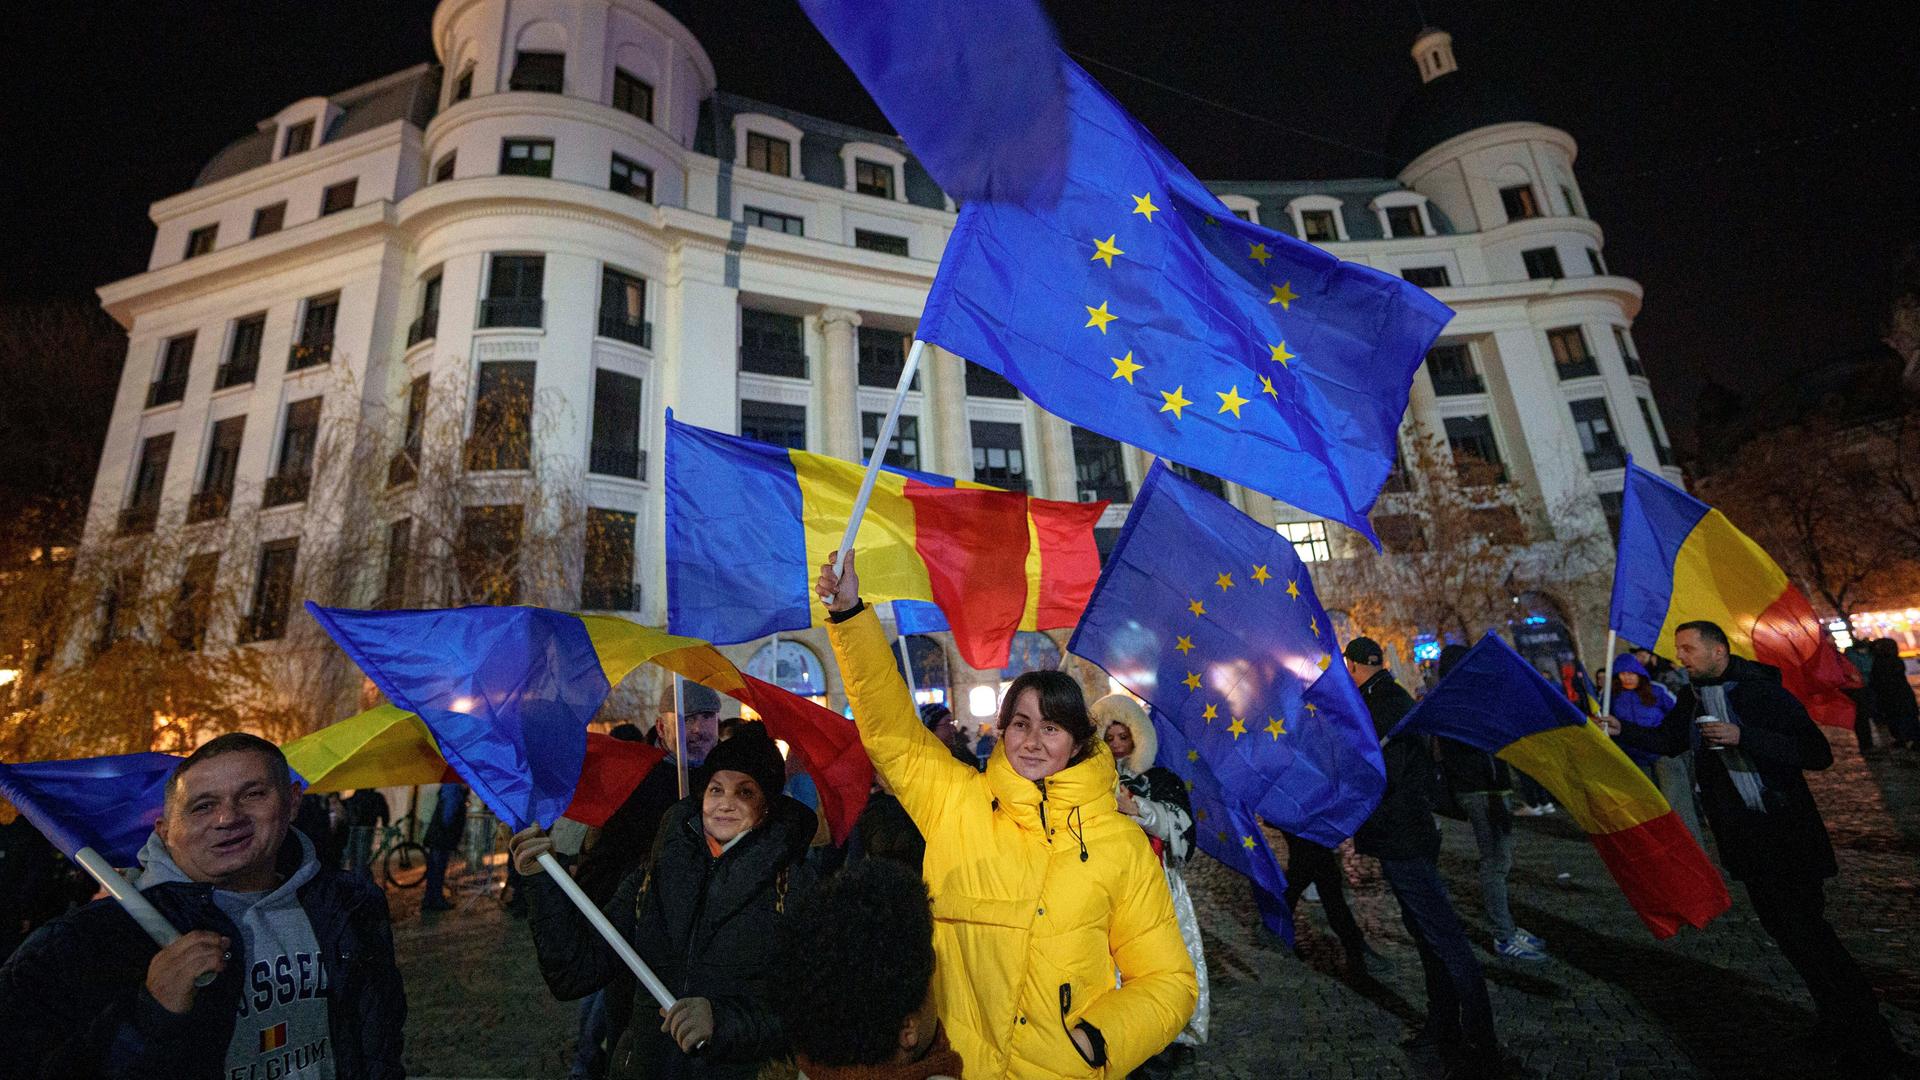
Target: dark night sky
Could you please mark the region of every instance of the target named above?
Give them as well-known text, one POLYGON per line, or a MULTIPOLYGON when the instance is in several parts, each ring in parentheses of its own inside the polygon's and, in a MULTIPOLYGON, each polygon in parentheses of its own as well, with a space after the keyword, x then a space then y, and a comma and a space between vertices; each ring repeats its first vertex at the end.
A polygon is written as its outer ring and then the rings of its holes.
MULTIPOLYGON (((1461 67, 1511 83, 1580 143, 1577 171, 1592 213, 1607 231, 1609 264, 1647 289, 1635 335, 1668 414, 1682 425, 1704 378, 1753 389, 1875 342, 1900 251, 1920 240, 1920 5, 1706 4, 1683 0, 1527 4, 1424 0, 1424 20, 1452 31, 1461 67)), ((428 0, 222 3, 64 3, 21 6, 0 81, 9 114, 1 147, 10 190, 0 217, 9 257, 0 261, 0 300, 76 297, 143 267, 152 240, 146 205, 185 188, 209 155, 294 99, 343 89, 432 57, 428 0)), ((1423 20, 1413 0, 1083 0, 1049 4, 1069 51, 1159 80, 1255 117, 1196 102, 1090 62, 1086 66, 1203 178, 1277 179, 1391 175, 1394 165, 1378 156, 1389 120, 1418 81, 1406 49, 1423 20)), ((684 0, 667 3, 706 45, 724 89, 864 126, 885 127, 877 110, 790 0, 684 0)))

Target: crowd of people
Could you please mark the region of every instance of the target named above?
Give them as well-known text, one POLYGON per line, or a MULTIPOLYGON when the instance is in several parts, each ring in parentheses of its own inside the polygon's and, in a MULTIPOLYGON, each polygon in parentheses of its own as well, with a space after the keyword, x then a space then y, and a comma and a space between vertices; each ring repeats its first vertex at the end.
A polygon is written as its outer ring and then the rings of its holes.
MULTIPOLYGON (((1158 760, 1154 726, 1137 700, 1118 694, 1089 703, 1073 677, 1049 670, 1024 673, 1006 690, 984 751, 940 708, 917 708, 849 556, 842 573, 824 566, 816 588, 829 607, 829 637, 877 787, 845 845, 828 845, 817 793, 758 722, 721 721, 719 695, 689 683, 677 723, 659 727, 667 756, 591 837, 529 827, 510 840, 509 861, 546 991, 579 1005, 574 1078, 753 1078, 778 1061, 807 1079, 1174 1076, 1209 1035, 1210 991, 1201 927, 1183 873, 1194 852, 1195 815, 1184 783, 1158 760), (550 875, 551 855, 670 992, 665 1005, 640 988, 622 957, 550 875)), ((378 792, 303 797, 278 747, 248 734, 227 734, 200 747, 174 770, 136 884, 182 935, 157 946, 109 899, 73 907, 82 891, 17 823, 1 831, 0 884, 37 897, 36 919, 67 908, 21 942, 17 923, 0 976, 0 1076, 209 1077, 353 1080, 401 1077, 406 1001, 384 896, 369 873, 374 836, 392 820, 378 792)), ((1614 663, 1607 730, 1714 849, 1768 933, 1804 981, 1837 1076, 1906 1075, 1913 1062, 1895 1042, 1871 987, 1825 917, 1825 881, 1838 871, 1825 825, 1802 774, 1831 764, 1830 745, 1772 669, 1735 656, 1721 627, 1696 621, 1675 633, 1676 670, 1646 652, 1624 654, 1614 663)), ((1481 956, 1439 871, 1438 811, 1468 822, 1493 958, 1523 964, 1544 960, 1549 944, 1515 924, 1509 898, 1516 774, 1474 746, 1393 731, 1415 703, 1371 638, 1348 641, 1342 655, 1382 743, 1386 791, 1351 846, 1377 863, 1421 963, 1427 1015, 1408 1043, 1456 1077, 1510 1074, 1481 956)), ((1355 976, 1389 962, 1369 944, 1346 903, 1343 852, 1286 835, 1290 903, 1316 896, 1355 976)), ((1914 692, 1875 649, 1862 660, 1863 750, 1878 717, 1899 747, 1916 743, 1914 692)), ((465 828, 467 790, 444 784, 426 823, 427 911, 445 909, 446 868, 465 828)), ((1451 645, 1438 658, 1441 678, 1467 651, 1451 645)), ((648 737, 627 724, 614 737, 648 737)))

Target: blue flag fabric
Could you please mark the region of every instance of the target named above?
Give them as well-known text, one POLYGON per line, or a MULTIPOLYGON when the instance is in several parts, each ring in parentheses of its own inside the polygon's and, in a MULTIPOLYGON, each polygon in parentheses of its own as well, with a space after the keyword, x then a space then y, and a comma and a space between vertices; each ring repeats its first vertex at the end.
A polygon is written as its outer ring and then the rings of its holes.
POLYGON ((132 866, 160 814, 166 780, 184 758, 158 753, 139 753, 90 758, 0 765, 0 793, 69 858, 84 847, 91 847, 116 868, 132 866))
POLYGON ((1218 779, 1223 792, 1273 824, 1330 847, 1351 835, 1370 814, 1385 788, 1384 764, 1366 707, 1341 662, 1329 619, 1289 541, 1156 462, 1144 483, 1068 649, 1100 666, 1166 719, 1218 779))
POLYGON ((444 756, 489 808, 516 831, 532 824, 550 826, 570 805, 585 761, 587 725, 611 691, 592 641, 578 616, 532 607, 476 607, 423 611, 361 611, 321 607, 309 601, 306 608, 396 707, 418 714, 434 735, 444 756))

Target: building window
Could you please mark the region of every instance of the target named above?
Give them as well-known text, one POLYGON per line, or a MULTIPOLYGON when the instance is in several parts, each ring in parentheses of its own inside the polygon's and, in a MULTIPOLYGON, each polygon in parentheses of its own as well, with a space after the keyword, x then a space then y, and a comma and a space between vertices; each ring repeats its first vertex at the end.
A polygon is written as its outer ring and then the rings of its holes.
POLYGON ((431 182, 436 183, 447 181, 454 178, 457 166, 458 151, 453 151, 442 156, 434 166, 431 182))
POLYGON ((1023 429, 1019 423, 970 421, 973 464, 973 479, 978 482, 1015 491, 1028 491, 1030 486, 1025 467, 1023 429))
POLYGON ((1444 429, 1457 473, 1462 481, 1472 484, 1505 482, 1506 474, 1490 417, 1482 415, 1444 418, 1444 429))
POLYGON ((557 94, 564 92, 565 53, 524 51, 518 53, 509 83, 509 90, 552 93, 557 94))
POLYGON ((311 147, 316 123, 310 119, 290 125, 286 128, 281 158, 286 158, 305 151, 311 147))
POLYGON ((212 252, 215 246, 218 230, 218 223, 194 229, 189 233, 183 258, 188 259, 212 252))
POLYGON ((148 408, 180 401, 183 397, 190 373, 191 362, 197 334, 190 333, 168 339, 163 348, 160 366, 155 379, 150 385, 147 401, 148 408))
POLYGON ((1614 325, 1611 329, 1626 370, 1631 375, 1644 377, 1645 373, 1640 360, 1629 336, 1623 328, 1614 325))
POLYGON ((473 65, 469 64, 461 73, 454 86, 452 102, 456 103, 467 100, 472 96, 474 73, 473 65))
POLYGON ((855 159, 855 192, 891 200, 894 198, 894 171, 892 166, 863 159, 855 159))
POLYGON ((418 316, 409 326, 406 341, 407 348, 436 337, 440 311, 440 301, 442 285, 442 274, 438 269, 422 280, 418 316))
POLYGON ((411 550, 411 518, 400 518, 390 523, 389 527, 382 590, 376 606, 385 609, 404 608, 406 602, 411 550))
POLYGON ((472 506, 463 510, 456 566, 461 578, 461 591, 469 604, 512 605, 519 602, 520 589, 517 564, 521 549, 523 510, 521 505, 472 506))
MULTIPOLYGON (((896 388, 903 370, 911 335, 881 328, 862 326, 857 329, 857 376, 859 385, 890 389, 896 388)), ((918 389, 920 381, 917 370, 911 388, 918 389)))
POLYGON ((1427 542, 1419 519, 1412 513, 1381 513, 1372 516, 1371 521, 1386 553, 1391 554, 1408 554, 1422 552, 1427 549, 1427 542))
POLYGON ((1576 326, 1553 329, 1547 332, 1550 348, 1560 380, 1596 375, 1598 371, 1597 363, 1589 348, 1582 329, 1576 326))
POLYGON ((1534 280, 1563 278, 1564 274, 1556 249, 1549 247, 1522 251, 1523 262, 1528 279, 1534 280))
POLYGON ((189 502, 187 521, 191 523, 225 517, 230 505, 244 433, 245 415, 222 419, 213 425, 209 441, 209 448, 200 489, 189 502))
POLYGON ((251 230, 251 237, 256 238, 278 232, 284 227, 286 203, 282 201, 255 209, 251 230))
POLYGON ((349 209, 354 206, 357 192, 357 179, 334 184, 324 189, 320 212, 322 217, 349 209))
POLYGON ((743 208, 743 220, 748 225, 796 236, 804 236, 804 219, 799 216, 779 213, 752 206, 747 206, 743 208))
POLYGON ((1408 282, 1422 288, 1447 287, 1451 285, 1449 270, 1444 266, 1412 267, 1403 269, 1400 274, 1408 282))
POLYGON ((1305 522, 1284 522, 1276 526, 1277 531, 1293 545, 1296 556, 1304 563, 1330 562, 1331 554, 1326 524, 1322 521, 1305 522))
POLYGON ((1125 447, 1118 441, 1075 425, 1072 429, 1072 445, 1075 462, 1077 497, 1084 502, 1104 500, 1117 503, 1131 502, 1132 492, 1125 474, 1125 447))
POLYGON ((1255 223, 1254 215, 1252 210, 1242 208, 1232 210, 1233 216, 1249 223, 1255 223))
POLYGON ((1216 475, 1175 462, 1169 461, 1167 463, 1171 470, 1215 497, 1224 499, 1226 495, 1225 482, 1216 475))
MULTIPOLYGON (((918 438, 917 417, 901 415, 896 422, 896 428, 886 456, 886 465, 916 471, 921 468, 921 456, 918 438)), ((864 459, 871 460, 877 445, 879 431, 886 415, 882 413, 862 412, 862 450, 864 459)))
POLYGON ((1608 271, 1599 251, 1594 248, 1587 248, 1586 252, 1592 272, 1596 276, 1606 275, 1608 271))
POLYGON ((287 407, 276 473, 267 479, 263 494, 263 506, 271 507, 304 501, 307 497, 315 459, 322 398, 317 396, 290 403, 287 407))
POLYGON ((644 457, 640 448, 643 383, 641 379, 606 369, 596 369, 590 456, 590 472, 643 480, 645 469, 644 457))
POLYGON ((1437 396, 1446 396, 1478 394, 1485 392, 1485 388, 1469 346, 1464 343, 1445 343, 1434 346, 1427 354, 1428 372, 1437 396))
POLYGON ((227 360, 218 368, 215 390, 252 383, 256 376, 263 342, 266 316, 262 313, 235 320, 227 360))
POLYGON ((145 438, 134 476, 134 482, 128 506, 121 511, 118 532, 123 535, 150 532, 154 526, 169 461, 173 437, 170 432, 145 438))
POLYGON ((416 480, 421 458, 425 417, 430 389, 430 377, 421 374, 410 380, 403 428, 401 449, 388 461, 388 487, 395 487, 416 480))
POLYGON ((623 69, 615 68, 612 104, 615 109, 628 113, 650 123, 652 123, 654 91, 650 85, 623 69))
POLYGON ((967 360, 965 368, 965 386, 967 396, 1000 399, 1019 399, 1021 394, 1017 387, 999 373, 967 360))
POLYGON ((803 347, 802 321, 799 317, 775 312, 744 308, 741 312, 741 337, 740 368, 744 372, 805 379, 808 375, 808 360, 803 347))
POLYGON ((905 257, 909 255, 908 239, 906 237, 860 229, 855 229, 855 244, 856 248, 905 257))
POLYGON ((1658 464, 1665 466, 1673 464, 1671 449, 1660 427, 1656 421, 1651 404, 1646 398, 1636 398, 1650 437, 1654 443, 1658 464))
POLYGON ((489 270, 488 295, 481 303, 479 328, 540 328, 543 323, 544 256, 496 254, 492 257, 489 270))
POLYGON ((293 371, 330 363, 339 304, 338 293, 308 299, 305 304, 297 340, 290 348, 288 370, 293 371))
POLYGON ((211 609, 219 558, 219 551, 196 554, 188 558, 170 621, 169 634, 177 648, 186 651, 196 651, 203 646, 211 609))
POLYGON ((635 582, 635 514, 591 507, 587 512, 581 608, 587 610, 635 610, 638 591, 635 582))
POLYGON ((763 133, 749 132, 746 137, 747 168, 782 176, 791 176, 790 162, 791 146, 787 141, 763 133))
POLYGON ((1395 238, 1424 236, 1425 230, 1418 205, 1414 206, 1393 206, 1385 208, 1385 214, 1389 237, 1395 238))
POLYGON ((544 139, 505 139, 502 144, 500 171, 502 175, 548 177, 552 176, 553 158, 553 141, 544 139))
POLYGON ((1517 221, 1538 217, 1541 213, 1536 196, 1530 185, 1523 184, 1501 188, 1499 193, 1508 221, 1517 221))
POLYGON ((1305 210, 1300 212, 1303 238, 1308 241, 1317 243, 1334 242, 1339 239, 1335 212, 1331 210, 1305 210))
POLYGON ((806 450, 806 410, 804 406, 742 399, 740 406, 740 429, 742 436, 772 445, 789 449, 806 450))
POLYGON ((651 348, 651 325, 646 319, 646 283, 644 279, 609 268, 603 268, 598 327, 599 335, 644 348, 651 348))
POLYGON ((648 168, 615 153, 611 159, 609 187, 614 192, 631 196, 646 202, 652 202, 654 173, 648 168))
POLYGON ((465 447, 465 468, 474 471, 522 470, 529 467, 531 456, 531 433, 536 364, 529 361, 482 362, 479 366, 472 430, 465 447))
POLYGON ((1571 216, 1580 216, 1580 211, 1572 189, 1567 185, 1561 184, 1559 188, 1567 213, 1571 216))
POLYGON ((1618 541, 1622 512, 1623 492, 1598 492, 1597 496, 1611 536, 1614 542, 1618 541))
POLYGON ((298 539, 291 538, 262 544, 253 604, 248 621, 247 641, 275 640, 284 636, 293 597, 294 575, 297 561, 298 539))
POLYGON ((1624 451, 1612 422, 1605 399, 1593 398, 1571 401, 1569 405, 1588 468, 1595 471, 1624 468, 1624 451))

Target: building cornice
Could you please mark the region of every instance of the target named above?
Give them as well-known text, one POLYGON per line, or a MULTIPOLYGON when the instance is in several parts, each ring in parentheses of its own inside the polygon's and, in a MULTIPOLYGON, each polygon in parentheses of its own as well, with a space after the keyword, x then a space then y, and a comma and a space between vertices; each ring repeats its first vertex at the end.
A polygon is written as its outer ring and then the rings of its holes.
POLYGON ((555 120, 588 124, 619 135, 635 138, 665 153, 683 156, 690 152, 666 131, 629 113, 589 100, 533 91, 506 91, 472 98, 453 104, 430 120, 425 133, 425 144, 430 150, 470 123, 502 118, 555 120))
POLYGON ((1531 121, 1515 121, 1495 124, 1469 130, 1429 148, 1400 170, 1397 177, 1403 184, 1412 185, 1412 180, 1438 166, 1473 152, 1512 142, 1531 141, 1555 143, 1565 151, 1570 163, 1577 158, 1577 143, 1570 133, 1553 126, 1531 121))

